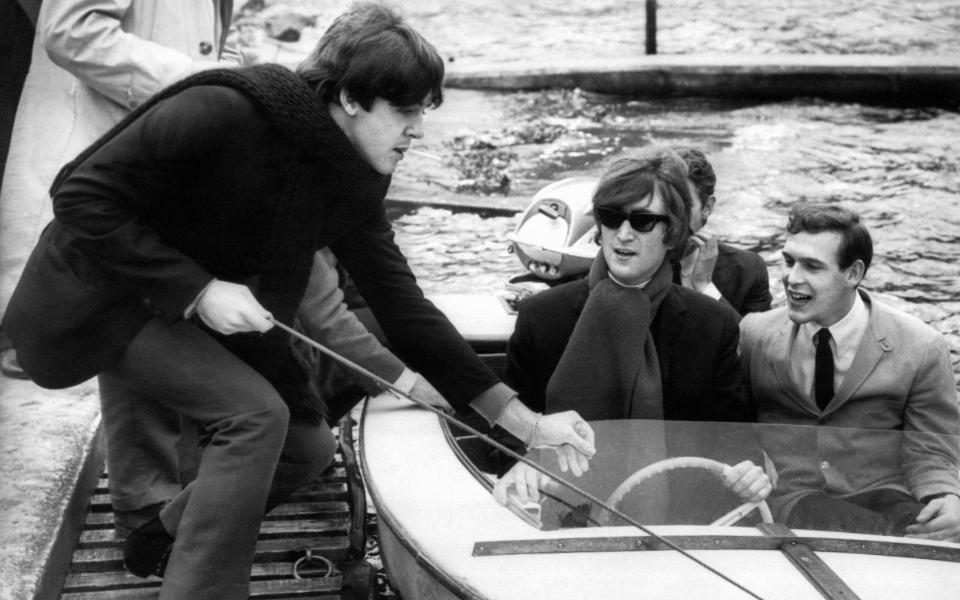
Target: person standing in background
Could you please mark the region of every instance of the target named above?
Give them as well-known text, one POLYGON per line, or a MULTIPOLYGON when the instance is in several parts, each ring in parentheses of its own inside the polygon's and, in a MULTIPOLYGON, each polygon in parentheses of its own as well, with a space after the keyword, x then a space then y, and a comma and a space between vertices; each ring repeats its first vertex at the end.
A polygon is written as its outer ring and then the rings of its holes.
MULTIPOLYGON (((2 180, 13 124, 20 95, 30 63, 30 53, 40 4, 40 0, 0 0, 0 80, 5 83, 0 88, 0 182, 2 180)), ((0 347, 1 352, 7 347, 0 347)))
POLYGON ((716 199, 714 192, 717 179, 713 167, 701 150, 685 147, 674 147, 673 151, 683 159, 687 167, 687 177, 694 201, 692 207, 690 221, 691 233, 686 251, 677 263, 674 282, 707 295, 734 308, 741 317, 752 312, 762 312, 770 309, 772 301, 769 285, 769 275, 763 259, 757 254, 722 243, 703 229, 715 207, 716 199))
MULTIPOLYGON (((30 65, 19 101, 0 189, 0 314, 4 314, 13 290, 41 230, 53 218, 49 189, 58 170, 138 105, 158 91, 192 73, 209 68, 240 65, 242 58, 228 39, 233 6, 232 0, 205 2, 182 0, 155 2, 151 0, 46 0, 39 9, 30 65)), ((0 359, 3 375, 24 378, 13 349, 4 349, 0 359)))
MULTIPOLYGON (((210 68, 240 66, 242 60, 229 35, 233 1, 198 2, 191 0, 44 0, 40 8, 31 61, 17 111, 0 196, 0 317, 5 313, 14 288, 41 231, 53 216, 49 190, 57 171, 141 103, 165 87, 193 73, 210 68)), ((134 406, 123 400, 127 390, 100 382, 101 409, 105 416, 108 468, 118 536, 123 537, 157 513, 162 504, 181 491, 181 465, 177 445, 182 431, 179 416, 160 405, 134 406)), ((4 343, 1 364, 5 376, 27 378, 16 359, 15 350, 4 343)))

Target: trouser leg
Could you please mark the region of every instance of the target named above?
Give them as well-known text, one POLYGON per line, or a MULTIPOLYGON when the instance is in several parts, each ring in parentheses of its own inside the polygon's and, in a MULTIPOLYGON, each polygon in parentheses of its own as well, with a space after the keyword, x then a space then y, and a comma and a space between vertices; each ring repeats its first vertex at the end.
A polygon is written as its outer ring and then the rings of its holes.
POLYGON ((180 465, 178 447, 180 435, 180 416, 174 411, 157 402, 151 395, 143 394, 120 379, 108 373, 103 373, 98 377, 102 422, 106 445, 106 459, 111 500, 115 513, 118 532, 136 528, 153 515, 147 513, 151 506, 171 500, 181 490, 180 465))
MULTIPOLYGON (((314 424, 306 423, 291 417, 283 450, 279 459, 265 507, 265 514, 288 498, 301 487, 318 476, 332 463, 337 447, 335 437, 326 423, 314 424)), ((168 532, 177 531, 193 488, 192 484, 186 487, 183 494, 179 495, 166 505, 160 513, 161 521, 168 532)))
POLYGON ((829 497, 822 494, 815 494, 803 497, 797 503, 786 520, 787 525, 794 528, 863 533, 878 535, 903 535, 906 526, 913 523, 922 506, 905 493, 894 490, 875 490, 842 499, 829 497))
POLYGON ((188 321, 168 326, 156 320, 149 322, 132 341, 118 363, 109 373, 198 424, 207 440, 196 477, 186 494, 181 520, 172 533, 175 539, 160 594, 161 600, 208 598, 228 599, 247 598, 252 557, 273 476, 287 434, 288 410, 274 388, 258 373, 188 321))

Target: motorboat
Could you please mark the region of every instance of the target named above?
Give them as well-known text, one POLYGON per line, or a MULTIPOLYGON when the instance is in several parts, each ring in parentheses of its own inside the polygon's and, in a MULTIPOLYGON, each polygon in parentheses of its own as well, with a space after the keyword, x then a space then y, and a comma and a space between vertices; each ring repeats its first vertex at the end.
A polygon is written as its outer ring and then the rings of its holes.
MULTIPOLYGON (((750 424, 649 421, 607 421, 591 423, 597 435, 597 454, 582 478, 558 471, 552 450, 535 450, 526 456, 550 471, 536 502, 521 502, 514 493, 505 507, 490 496, 497 475, 480 468, 489 462, 477 448, 477 436, 406 400, 387 393, 367 400, 360 427, 360 455, 367 489, 376 507, 382 556, 391 582, 405 599, 469 598, 506 600, 607 598, 684 599, 688 598, 805 600, 836 599, 955 599, 960 591, 960 544, 910 537, 902 531, 857 531, 856 519, 837 528, 833 512, 821 515, 829 529, 792 529, 776 521, 780 512, 808 482, 794 463, 799 456, 824 474, 831 466, 818 458, 825 450, 842 455, 844 447, 876 436, 883 455, 864 457, 866 463, 898 469, 902 448, 911 444, 956 461, 957 439, 917 439, 904 432, 750 424), (726 466, 745 457, 765 465, 778 487, 765 506, 745 505, 723 487, 717 474, 726 466), (597 504, 555 482, 562 478, 601 502, 597 504), (643 528, 612 515, 599 504, 611 505, 643 528)), ((903 487, 903 479, 874 481, 875 486, 903 487)))

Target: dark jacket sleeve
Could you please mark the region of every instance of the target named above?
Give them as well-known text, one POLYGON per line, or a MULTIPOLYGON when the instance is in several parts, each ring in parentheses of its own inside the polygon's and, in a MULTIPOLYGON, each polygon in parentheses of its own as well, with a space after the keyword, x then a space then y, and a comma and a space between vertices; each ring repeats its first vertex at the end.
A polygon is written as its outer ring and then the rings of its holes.
POLYGON ((143 297, 168 321, 177 319, 213 276, 189 257, 166 243, 151 224, 151 220, 178 218, 165 212, 184 180, 199 168, 216 160, 254 121, 252 105, 236 92, 210 86, 190 89, 161 102, 114 136, 74 169, 59 185, 53 197, 56 218, 73 237, 75 249, 93 261, 102 275, 112 283, 143 297))
POLYGON ((531 326, 531 320, 529 303, 521 303, 514 330, 508 341, 506 356, 506 368, 504 376, 506 383, 516 390, 520 400, 532 410, 540 412, 545 410, 545 386, 542 382, 543 377, 537 361, 538 351, 536 346, 534 330, 531 326))
POLYGON ((738 351, 739 339, 739 328, 731 310, 730 318, 723 319, 713 372, 715 377, 713 387, 715 402, 719 410, 717 420, 738 422, 742 421, 749 422, 755 421, 755 416, 749 408, 744 388, 738 351))
POLYGON ((404 257, 394 240, 394 233, 382 207, 365 224, 333 244, 331 248, 351 276, 379 322, 394 352, 409 366, 426 377, 458 411, 468 412, 468 403, 500 381, 493 372, 483 363, 442 312, 426 299, 404 257))
POLYGON ((761 256, 751 252, 746 255, 750 257, 751 264, 749 271, 752 275, 747 293, 740 311, 741 316, 754 312, 763 312, 771 309, 772 299, 769 284, 769 275, 766 265, 761 256))

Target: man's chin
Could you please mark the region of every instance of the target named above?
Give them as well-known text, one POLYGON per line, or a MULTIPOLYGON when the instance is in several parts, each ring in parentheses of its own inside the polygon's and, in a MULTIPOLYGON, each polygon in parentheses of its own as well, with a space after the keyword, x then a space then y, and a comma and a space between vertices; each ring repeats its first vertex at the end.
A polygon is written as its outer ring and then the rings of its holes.
POLYGON ((787 307, 787 313, 790 320, 797 324, 802 324, 810 321, 811 317, 808 311, 803 310, 803 308, 794 306, 788 300, 787 307))

